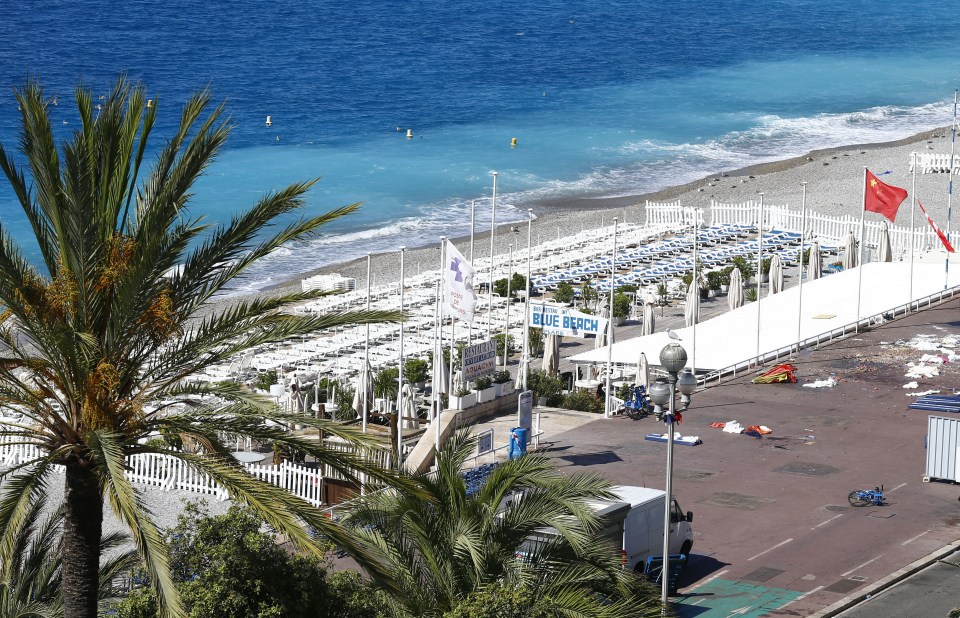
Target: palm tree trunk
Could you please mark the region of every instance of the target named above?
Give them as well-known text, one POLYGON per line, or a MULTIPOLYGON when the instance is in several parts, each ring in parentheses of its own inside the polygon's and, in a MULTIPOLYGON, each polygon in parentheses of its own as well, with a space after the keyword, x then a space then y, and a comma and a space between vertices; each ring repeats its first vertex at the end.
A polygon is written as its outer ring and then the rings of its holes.
POLYGON ((98 575, 103 503, 96 477, 89 469, 76 464, 67 465, 65 483, 62 579, 62 589, 65 618, 96 618, 97 614, 99 579, 98 575))

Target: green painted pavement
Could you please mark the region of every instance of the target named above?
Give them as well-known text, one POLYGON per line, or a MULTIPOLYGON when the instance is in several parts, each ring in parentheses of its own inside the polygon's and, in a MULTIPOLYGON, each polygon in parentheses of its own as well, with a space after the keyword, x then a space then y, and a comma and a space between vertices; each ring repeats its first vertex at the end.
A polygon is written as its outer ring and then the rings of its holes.
POLYGON ((754 583, 717 579, 696 588, 688 593, 674 597, 674 607, 679 618, 730 618, 737 617, 750 618, 763 616, 800 597, 803 593, 799 591, 766 587, 754 583))

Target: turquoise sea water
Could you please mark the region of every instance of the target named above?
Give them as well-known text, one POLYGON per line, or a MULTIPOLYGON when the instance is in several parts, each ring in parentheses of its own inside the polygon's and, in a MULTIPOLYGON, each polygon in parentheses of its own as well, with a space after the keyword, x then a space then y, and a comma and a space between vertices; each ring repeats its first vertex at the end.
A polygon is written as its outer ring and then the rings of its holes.
MULTIPOLYGON (((636 194, 691 180, 716 171, 799 154, 814 148, 894 139, 951 122, 951 95, 958 82, 955 52, 959 40, 950 5, 826 0, 722 0, 710 3, 631 1, 437 3, 410 1, 302 2, 150 0, 124 2, 43 0, 7 13, 0 26, 0 143, 15 144, 18 117, 10 89, 28 76, 39 78, 59 103, 53 112, 60 131, 72 131, 71 91, 80 82, 105 92, 121 70, 144 82, 161 107, 161 133, 168 133, 189 93, 208 84, 227 104, 236 129, 226 151, 198 186, 193 210, 222 221, 269 189, 316 175, 324 178, 310 196, 311 211, 363 200, 363 213, 332 225, 323 238, 276 253, 246 283, 252 288, 329 263, 469 231, 469 200, 482 197, 477 223, 489 226, 490 170, 499 171, 498 222, 523 219, 523 209, 564 197, 636 194)), ((27 232, 7 186, 0 181, 0 223, 15 233, 27 232)))

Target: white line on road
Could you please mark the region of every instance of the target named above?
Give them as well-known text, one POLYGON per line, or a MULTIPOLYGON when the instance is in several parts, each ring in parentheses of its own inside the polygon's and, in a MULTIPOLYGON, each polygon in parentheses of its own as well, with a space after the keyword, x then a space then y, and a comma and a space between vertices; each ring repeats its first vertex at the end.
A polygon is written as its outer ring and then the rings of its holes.
POLYGON ((824 588, 823 584, 809 591, 804 593, 781 606, 777 609, 779 610, 795 602, 803 599, 808 596, 813 594, 824 588))
POLYGON ((853 573, 863 567, 877 560, 883 556, 883 553, 861 564, 846 572, 841 574, 841 577, 845 577, 853 573))
POLYGON ((688 593, 697 589, 716 579, 720 577, 729 571, 725 569, 718 572, 698 583, 693 587, 685 591, 688 593))
POLYGON ((905 482, 891 489, 885 491, 887 492, 891 492, 903 487, 907 485, 909 483, 905 482))
POLYGON ((759 553, 748 559, 749 562, 765 554, 791 542, 795 539, 790 538, 764 551, 759 553))
POLYGON ((838 518, 842 516, 842 514, 839 514, 811 528, 811 530, 814 530, 833 521, 838 518))
POLYGON ((921 533, 916 536, 901 543, 901 546, 905 546, 925 535, 929 533, 931 531, 929 530, 926 531, 921 533))

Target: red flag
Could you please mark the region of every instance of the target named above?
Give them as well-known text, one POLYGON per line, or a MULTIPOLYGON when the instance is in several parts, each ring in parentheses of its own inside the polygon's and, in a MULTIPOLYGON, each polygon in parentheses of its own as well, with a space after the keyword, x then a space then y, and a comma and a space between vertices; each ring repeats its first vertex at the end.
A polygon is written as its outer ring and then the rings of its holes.
POLYGON ((945 234, 935 223, 923 207, 918 199, 917 203, 926 218, 948 252, 951 253, 956 252, 945 234))
POLYGON ((870 171, 866 169, 866 183, 864 203, 864 209, 884 216, 894 223, 899 206, 907 196, 906 190, 883 183, 870 171))

